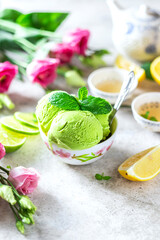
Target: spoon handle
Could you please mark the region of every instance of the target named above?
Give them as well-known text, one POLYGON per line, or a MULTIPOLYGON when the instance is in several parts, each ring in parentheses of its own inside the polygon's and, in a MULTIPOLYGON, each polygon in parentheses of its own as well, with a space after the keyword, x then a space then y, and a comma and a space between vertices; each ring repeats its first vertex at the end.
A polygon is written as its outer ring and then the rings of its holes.
POLYGON ((134 76, 134 72, 132 70, 130 73, 129 71, 128 78, 125 79, 123 83, 118 97, 113 108, 113 110, 110 116, 110 126, 112 122, 116 113, 119 109, 122 103, 126 97, 132 85, 134 80, 135 80, 134 76))

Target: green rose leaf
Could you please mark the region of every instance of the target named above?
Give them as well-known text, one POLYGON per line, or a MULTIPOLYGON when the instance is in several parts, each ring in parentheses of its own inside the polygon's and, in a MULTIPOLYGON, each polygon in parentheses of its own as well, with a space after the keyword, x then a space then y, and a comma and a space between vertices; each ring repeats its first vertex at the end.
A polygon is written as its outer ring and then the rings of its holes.
POLYGON ((54 93, 51 97, 50 95, 49 101, 52 105, 60 108, 64 110, 79 110, 80 108, 80 107, 76 99, 72 96, 64 92, 58 92, 54 93))
POLYGON ((15 198, 11 187, 7 185, 2 185, 1 183, 0 188, 0 197, 8 202, 12 205, 16 204, 16 200, 15 198))
POLYGON ((88 91, 86 87, 83 87, 79 89, 78 92, 78 96, 79 100, 81 100, 86 99, 88 95, 88 91))
POLYGON ((89 111, 93 113, 94 114, 107 114, 111 112, 112 108, 112 107, 109 102, 108 102, 104 99, 91 96, 88 96, 86 99, 78 101, 80 102, 80 106, 83 111, 89 111))

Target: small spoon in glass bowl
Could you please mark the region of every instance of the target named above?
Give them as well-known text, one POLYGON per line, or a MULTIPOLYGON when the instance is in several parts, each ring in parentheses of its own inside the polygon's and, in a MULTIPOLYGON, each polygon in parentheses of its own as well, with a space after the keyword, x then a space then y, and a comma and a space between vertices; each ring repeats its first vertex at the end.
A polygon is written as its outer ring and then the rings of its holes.
POLYGON ((109 123, 110 127, 112 123, 115 116, 121 105, 125 99, 132 85, 135 80, 135 76, 133 71, 131 71, 130 73, 129 71, 128 78, 125 79, 122 85, 120 92, 116 101, 113 107, 112 113, 110 114, 109 121, 109 123))

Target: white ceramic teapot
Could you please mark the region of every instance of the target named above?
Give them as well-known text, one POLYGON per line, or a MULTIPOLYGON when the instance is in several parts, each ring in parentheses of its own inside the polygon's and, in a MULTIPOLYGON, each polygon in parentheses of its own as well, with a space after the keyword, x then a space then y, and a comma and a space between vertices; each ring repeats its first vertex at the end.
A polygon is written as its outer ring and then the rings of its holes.
POLYGON ((118 52, 131 58, 138 61, 147 61, 151 60, 160 54, 160 12, 150 8, 145 5, 140 5, 138 9, 136 8, 123 9, 115 0, 107 0, 107 3, 110 9, 112 17, 113 23, 113 29, 112 36, 114 44, 118 51, 118 52))

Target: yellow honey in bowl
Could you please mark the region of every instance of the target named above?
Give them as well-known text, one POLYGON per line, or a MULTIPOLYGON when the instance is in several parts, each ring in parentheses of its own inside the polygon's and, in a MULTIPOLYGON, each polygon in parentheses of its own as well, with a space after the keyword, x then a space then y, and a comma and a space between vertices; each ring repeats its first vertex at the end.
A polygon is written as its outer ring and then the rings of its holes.
POLYGON ((138 112, 139 114, 140 115, 145 118, 149 120, 156 121, 160 122, 160 102, 149 102, 151 103, 146 103, 144 104, 140 107, 138 112))
POLYGON ((120 92, 121 86, 122 86, 122 82, 118 80, 105 80, 107 81, 103 81, 99 83, 97 83, 96 88, 104 92, 116 93, 120 92))

